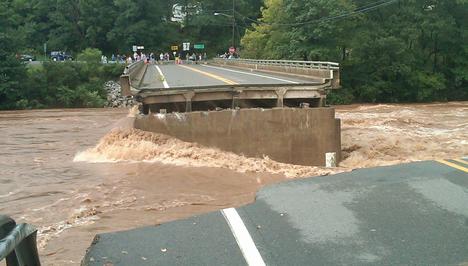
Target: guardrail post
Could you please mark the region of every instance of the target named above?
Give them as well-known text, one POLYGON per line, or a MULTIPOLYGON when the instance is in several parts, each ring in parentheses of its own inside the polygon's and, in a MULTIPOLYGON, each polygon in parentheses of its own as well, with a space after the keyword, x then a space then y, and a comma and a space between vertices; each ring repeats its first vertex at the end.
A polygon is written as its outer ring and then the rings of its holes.
POLYGON ((4 215, 0 215, 0 261, 6 258, 6 262, 8 266, 24 265, 33 266, 40 266, 40 262, 36 244, 36 238, 37 230, 32 226, 28 224, 18 224, 11 218, 4 215))

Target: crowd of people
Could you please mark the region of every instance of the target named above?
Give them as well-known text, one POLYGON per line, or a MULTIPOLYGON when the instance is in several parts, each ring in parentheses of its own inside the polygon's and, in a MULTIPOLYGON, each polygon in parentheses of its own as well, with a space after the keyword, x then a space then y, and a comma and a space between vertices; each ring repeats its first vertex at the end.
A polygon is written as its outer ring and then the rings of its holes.
POLYGON ((218 54, 218 58, 231 59, 235 59, 240 58, 239 54, 235 52, 233 53, 226 52, 223 54, 218 54))
MULTIPOLYGON (((130 64, 134 62, 141 61, 150 64, 161 64, 165 62, 173 61, 177 64, 181 64, 190 62, 194 62, 196 63, 207 59, 207 54, 205 53, 186 52, 178 53, 161 52, 158 54, 153 52, 149 53, 145 53, 141 51, 133 52, 133 55, 124 55, 116 54, 118 55, 112 54, 110 61, 104 54, 101 58, 102 63, 122 63, 130 64)), ((239 54, 226 52, 223 54, 218 54, 218 58, 233 59, 239 58, 239 54)))
POLYGON ((187 52, 183 53, 178 53, 174 52, 171 54, 167 52, 164 53, 162 52, 158 54, 153 52, 149 53, 144 53, 140 51, 127 56, 118 54, 117 55, 113 54, 112 55, 109 60, 107 56, 103 55, 101 58, 101 63, 123 63, 130 64, 134 62, 141 61, 150 64, 159 64, 173 60, 177 64, 183 64, 185 60, 185 62, 196 62, 206 60, 207 56, 206 53, 191 53, 187 52))

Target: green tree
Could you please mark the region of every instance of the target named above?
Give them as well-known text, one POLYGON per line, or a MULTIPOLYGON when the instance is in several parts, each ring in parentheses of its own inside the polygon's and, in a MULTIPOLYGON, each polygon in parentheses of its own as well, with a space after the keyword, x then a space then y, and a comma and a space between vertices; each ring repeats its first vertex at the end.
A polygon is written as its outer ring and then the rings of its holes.
POLYGON ((451 1, 403 0, 385 0, 379 1, 345 0, 335 1, 315 0, 311 1, 299 0, 286 1, 278 0, 266 0, 259 24, 246 33, 242 41, 246 55, 259 58, 331 60, 340 62, 342 67, 342 83, 345 90, 349 90, 353 96, 345 99, 353 98, 358 101, 379 102, 400 102, 404 101, 421 102, 439 100, 468 99, 467 78, 468 55, 467 50, 468 8, 466 0, 451 1))
POLYGON ((17 23, 14 16, 11 16, 9 11, 12 10, 12 1, 6 0, 0 2, 0 83, 0 108, 13 108, 16 106, 17 102, 21 100, 21 84, 26 72, 25 67, 16 57, 17 53, 17 49, 20 45, 20 41, 16 33, 17 23))

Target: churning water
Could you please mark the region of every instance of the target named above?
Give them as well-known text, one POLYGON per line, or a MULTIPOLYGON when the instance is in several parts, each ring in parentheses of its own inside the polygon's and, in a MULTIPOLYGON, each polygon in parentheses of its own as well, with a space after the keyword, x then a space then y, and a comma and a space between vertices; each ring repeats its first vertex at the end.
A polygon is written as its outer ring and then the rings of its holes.
POLYGON ((342 143, 344 159, 339 168, 333 169, 292 165, 276 162, 268 158, 250 158, 182 141, 163 135, 128 128, 136 111, 112 109, 41 110, 0 112, 0 213, 8 214, 20 222, 32 223, 39 228, 38 245, 44 265, 75 265, 79 263, 95 234, 161 223, 230 206, 239 206, 252 201, 257 190, 262 186, 286 179, 329 174, 364 167, 394 164, 404 162, 441 158, 457 158, 468 154, 468 102, 453 103, 397 105, 357 105, 337 107, 337 116, 342 119, 342 143))

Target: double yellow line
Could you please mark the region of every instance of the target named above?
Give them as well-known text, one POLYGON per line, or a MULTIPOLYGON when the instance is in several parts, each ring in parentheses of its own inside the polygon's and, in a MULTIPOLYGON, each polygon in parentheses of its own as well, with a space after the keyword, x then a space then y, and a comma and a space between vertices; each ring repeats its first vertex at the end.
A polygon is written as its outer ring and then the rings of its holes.
POLYGON ((238 83, 228 79, 222 77, 214 74, 197 69, 190 67, 182 65, 179 65, 179 66, 190 70, 204 75, 221 81, 225 83, 230 85, 234 85, 238 84, 238 83))
MULTIPOLYGON (((468 167, 461 166, 461 165, 450 162, 446 160, 435 160, 438 162, 457 169, 465 172, 468 173, 468 167)), ((464 165, 468 166, 468 162, 463 160, 457 159, 452 159, 452 160, 457 162, 463 165, 464 165)))

